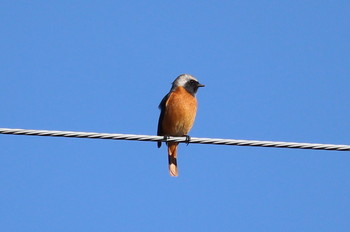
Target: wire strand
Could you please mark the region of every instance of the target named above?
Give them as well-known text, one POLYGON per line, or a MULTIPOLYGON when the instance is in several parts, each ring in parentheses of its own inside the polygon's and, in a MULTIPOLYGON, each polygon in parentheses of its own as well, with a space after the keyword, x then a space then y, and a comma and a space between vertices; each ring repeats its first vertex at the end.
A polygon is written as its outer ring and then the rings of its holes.
POLYGON ((230 139, 208 138, 201 138, 191 137, 189 142, 186 137, 172 137, 156 136, 146 135, 124 134, 105 133, 85 132, 62 131, 46 130, 34 130, 20 129, 0 128, 0 134, 24 135, 41 136, 62 137, 81 138, 100 139, 123 140, 150 141, 158 142, 157 141, 169 142, 190 143, 207 144, 222 145, 247 146, 266 147, 285 148, 304 149, 325 150, 346 151, 350 151, 350 145, 319 144, 313 143, 280 142, 274 141, 241 140, 230 139))

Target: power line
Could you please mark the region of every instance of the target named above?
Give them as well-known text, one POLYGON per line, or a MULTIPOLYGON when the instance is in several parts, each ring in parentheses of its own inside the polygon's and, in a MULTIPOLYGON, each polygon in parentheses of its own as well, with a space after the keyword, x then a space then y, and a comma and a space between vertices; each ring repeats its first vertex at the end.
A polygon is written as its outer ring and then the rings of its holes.
POLYGON ((39 136, 63 137, 82 138, 100 139, 123 140, 150 141, 166 141, 170 142, 191 143, 207 144, 224 145, 247 146, 265 147, 286 148, 310 149, 319 150, 327 150, 346 151, 350 151, 350 145, 319 144, 313 143, 280 142, 274 141, 241 140, 230 139, 208 138, 201 138, 191 137, 189 142, 186 137, 169 137, 145 135, 123 134, 105 133, 83 132, 62 131, 44 130, 32 130, 20 129, 0 128, 0 134, 26 135, 39 136))

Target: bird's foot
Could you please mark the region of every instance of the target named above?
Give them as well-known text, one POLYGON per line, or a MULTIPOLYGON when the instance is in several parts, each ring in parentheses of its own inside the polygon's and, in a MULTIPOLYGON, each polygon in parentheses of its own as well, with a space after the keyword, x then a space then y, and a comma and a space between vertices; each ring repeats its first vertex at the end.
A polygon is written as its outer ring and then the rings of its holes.
POLYGON ((164 142, 167 142, 170 137, 171 136, 164 135, 164 142))
POLYGON ((184 135, 186 138, 185 142, 188 147, 189 142, 190 144, 191 137, 188 135, 184 135))

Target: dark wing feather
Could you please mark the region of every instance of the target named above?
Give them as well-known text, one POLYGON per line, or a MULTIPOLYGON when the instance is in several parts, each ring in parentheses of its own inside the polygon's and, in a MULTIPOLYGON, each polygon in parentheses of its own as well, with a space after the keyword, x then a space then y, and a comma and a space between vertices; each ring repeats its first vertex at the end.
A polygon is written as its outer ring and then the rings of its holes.
MULTIPOLYGON (((157 134, 158 136, 162 136, 163 134, 162 123, 165 112, 166 103, 169 97, 170 93, 168 93, 162 100, 159 105, 160 106, 158 106, 161 111, 158 122, 158 127, 157 134)), ((160 141, 158 142, 157 143, 159 149, 161 146, 161 142, 160 141)))

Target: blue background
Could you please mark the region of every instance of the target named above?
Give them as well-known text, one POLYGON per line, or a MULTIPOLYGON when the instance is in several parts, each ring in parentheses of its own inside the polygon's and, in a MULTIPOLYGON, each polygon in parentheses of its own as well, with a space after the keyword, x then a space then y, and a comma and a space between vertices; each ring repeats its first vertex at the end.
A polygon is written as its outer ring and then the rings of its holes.
MULTIPOLYGON (((15 128, 145 134, 155 135, 159 113, 158 104, 171 87, 171 83, 180 73, 191 73, 207 86, 198 91, 199 107, 196 122, 190 134, 195 137, 207 137, 344 144, 350 144, 349 130, 350 36, 349 1, 87 1, 10 1, 2 0, 0 4, 0 127, 15 128)), ((350 152, 202 145, 181 145, 179 149, 179 178, 171 178, 168 173, 166 148, 157 149, 155 142, 143 142, 0 135, 0 231, 350 231, 350 152)))

